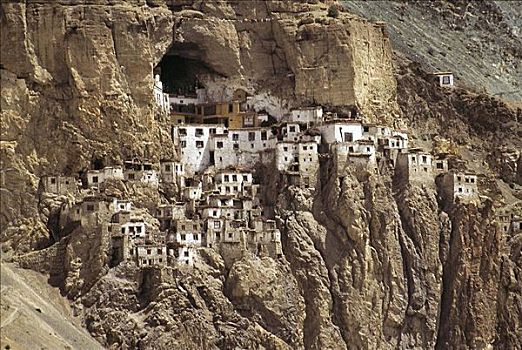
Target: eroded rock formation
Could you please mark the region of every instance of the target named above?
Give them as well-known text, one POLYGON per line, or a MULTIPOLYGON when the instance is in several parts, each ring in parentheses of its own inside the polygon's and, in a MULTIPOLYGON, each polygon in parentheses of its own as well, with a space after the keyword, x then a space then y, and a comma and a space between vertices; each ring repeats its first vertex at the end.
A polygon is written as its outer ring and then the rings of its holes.
MULTIPOLYGON (((50 281, 72 300, 87 329, 105 348, 210 349, 220 348, 319 349, 375 348, 520 347, 521 244, 519 236, 504 240, 494 224, 495 209, 488 198, 480 205, 443 203, 434 186, 405 185, 385 172, 380 176, 348 168, 337 171, 331 160, 321 161, 321 179, 316 192, 292 187, 273 189, 272 198, 283 235, 283 259, 245 257, 229 267, 213 249, 204 252, 204 263, 193 271, 173 268, 139 270, 129 264, 110 269, 107 232, 72 229, 66 237, 52 237, 48 223, 54 209, 68 201, 64 198, 44 198, 38 194, 39 176, 55 173, 75 174, 96 164, 109 164, 133 157, 157 159, 173 155, 168 128, 152 105, 152 72, 165 54, 200 60, 216 74, 201 78, 217 94, 230 94, 237 86, 291 106, 311 103, 335 107, 357 106, 369 120, 409 126, 416 142, 432 145, 440 135, 472 163, 485 168, 490 179, 499 173, 506 182, 520 183, 520 158, 499 164, 498 157, 486 157, 501 145, 520 150, 520 127, 515 110, 488 96, 459 89, 449 92, 440 92, 418 65, 401 60, 395 81, 391 50, 384 28, 343 12, 336 19, 326 16, 329 2, 254 1, 250 2, 168 1, 92 1, 83 1, 2 3, 1 29, 3 50, 2 54, 1 205, 2 248, 16 255, 35 249, 46 248, 13 259, 22 266, 50 274, 50 281), (475 153, 464 153, 467 145, 475 153)), ((161 194, 141 188, 129 188, 115 182, 109 190, 132 197, 139 206, 149 210, 161 194)), ((491 193, 499 193, 502 184, 491 180, 491 193)))

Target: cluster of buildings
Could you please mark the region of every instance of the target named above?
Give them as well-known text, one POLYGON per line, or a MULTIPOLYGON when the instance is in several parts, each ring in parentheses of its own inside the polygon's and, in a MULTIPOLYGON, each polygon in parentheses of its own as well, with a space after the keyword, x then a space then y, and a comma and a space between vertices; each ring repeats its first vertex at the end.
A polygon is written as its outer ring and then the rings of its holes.
MULTIPOLYGON (((161 80, 156 76, 154 88, 156 104, 171 117, 171 136, 177 155, 177 159, 164 159, 157 163, 132 160, 121 165, 89 170, 79 179, 68 176, 49 176, 41 178, 41 191, 63 195, 70 195, 81 200, 63 206, 60 215, 61 228, 80 226, 90 229, 98 229, 110 235, 112 244, 112 265, 131 260, 139 267, 173 264, 194 266, 201 257, 201 249, 215 249, 229 262, 248 254, 277 258, 282 255, 281 238, 272 204, 264 200, 263 193, 275 180, 279 188, 290 185, 312 190, 321 185, 320 167, 327 162, 328 176, 342 178, 349 171, 379 173, 384 168, 393 171, 397 182, 438 187, 439 193, 448 202, 477 200, 479 196, 477 175, 467 171, 460 160, 445 154, 434 155, 420 148, 412 148, 407 132, 382 125, 365 123, 354 113, 344 117, 324 112, 322 107, 309 107, 292 110, 279 121, 250 110, 248 94, 238 89, 230 102, 205 103, 202 91, 195 96, 168 95, 162 92, 161 80), (107 196, 104 191, 104 184, 111 181, 122 181, 157 188, 176 184, 177 196, 158 204, 153 215, 135 207, 129 200, 107 196)), ((498 215, 502 232, 518 232, 522 224, 519 217, 510 213, 498 215)))
POLYGON ((500 232, 509 236, 517 234, 522 233, 522 215, 521 204, 520 202, 514 205, 498 209, 496 219, 500 232))

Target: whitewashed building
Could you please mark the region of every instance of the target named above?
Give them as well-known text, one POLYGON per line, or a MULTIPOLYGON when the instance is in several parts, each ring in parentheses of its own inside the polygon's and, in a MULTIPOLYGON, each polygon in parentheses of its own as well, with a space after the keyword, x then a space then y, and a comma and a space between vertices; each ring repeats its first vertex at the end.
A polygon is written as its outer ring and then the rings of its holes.
POLYGON ((268 157, 264 153, 274 149, 277 142, 277 139, 271 128, 255 127, 250 128, 243 128, 230 130, 227 134, 219 134, 213 135, 211 147, 211 163, 218 169, 224 169, 232 167, 243 166, 248 165, 253 166, 259 162, 264 162, 268 161, 268 157))
POLYGON ((170 96, 169 94, 169 102, 170 104, 181 105, 191 105, 191 104, 195 105, 199 103, 200 103, 197 97, 198 96, 178 95, 171 94, 170 96))
POLYGON ((277 144, 275 159, 276 168, 288 184, 304 187, 315 187, 317 180, 319 165, 318 144, 314 142, 281 142, 277 144))
POLYGON ((428 152, 418 149, 410 149, 408 153, 402 153, 398 154, 396 167, 398 175, 404 180, 410 182, 421 182, 427 184, 433 184, 433 174, 432 155, 428 152))
POLYGON ((184 165, 185 169, 184 170, 186 176, 192 176, 197 173, 204 171, 211 163, 210 145, 209 141, 214 134, 223 134, 229 131, 224 126, 215 124, 217 125, 196 125, 174 126, 172 131, 174 143, 180 157, 180 163, 184 165))
POLYGON ((131 211, 132 209, 132 202, 128 200, 122 200, 115 198, 113 198, 111 206, 112 206, 113 213, 117 213, 121 211, 131 211))
POLYGON ((305 107, 297 109, 291 110, 289 117, 289 121, 292 122, 311 124, 320 124, 323 120, 323 110, 321 106, 314 107, 305 107))
POLYGON ((478 180, 476 174, 464 173, 451 171, 443 175, 442 182, 442 192, 444 197, 453 202, 458 198, 462 201, 466 202, 471 200, 478 199, 479 195, 478 188, 478 180))
POLYGON ((165 245, 161 244, 135 244, 130 250, 130 258, 133 259, 138 267, 148 267, 161 265, 165 265, 167 262, 167 249, 165 245))
POLYGON ((361 123, 356 121, 348 121, 334 120, 323 124, 316 127, 320 130, 323 141, 328 144, 332 144, 338 142, 351 142, 359 140, 363 137, 363 127, 361 123))
POLYGON ((226 170, 218 172, 215 176, 215 187, 221 195, 229 195, 227 194, 236 195, 241 194, 248 191, 252 186, 252 175, 250 172, 232 171, 224 171, 226 170))
POLYGON ((437 81, 438 79, 439 86, 444 87, 453 87, 454 85, 454 76, 452 72, 436 72, 432 74, 436 77, 437 81))
POLYGON ((59 175, 57 176, 43 176, 40 183, 42 187, 43 192, 52 193, 60 195, 75 194, 78 192, 78 184, 76 178, 72 176, 63 176, 59 175))
POLYGON ((161 181, 164 183, 177 183, 179 187, 185 187, 185 168, 183 163, 174 161, 166 160, 160 161, 160 171, 161 181))
POLYGON ((87 179, 87 187, 96 187, 108 180, 123 180, 124 176, 123 169, 118 166, 109 166, 99 170, 88 170, 86 175, 87 179))
POLYGON ((169 95, 163 92, 163 84, 160 79, 160 75, 155 75, 154 83, 153 88, 153 92, 156 105, 160 108, 163 112, 168 113, 170 112, 169 95))
POLYGON ((179 264, 193 266, 198 255, 196 249, 202 245, 203 235, 203 226, 201 221, 197 220, 178 220, 176 223, 176 233, 175 240, 177 247, 177 260, 179 264))

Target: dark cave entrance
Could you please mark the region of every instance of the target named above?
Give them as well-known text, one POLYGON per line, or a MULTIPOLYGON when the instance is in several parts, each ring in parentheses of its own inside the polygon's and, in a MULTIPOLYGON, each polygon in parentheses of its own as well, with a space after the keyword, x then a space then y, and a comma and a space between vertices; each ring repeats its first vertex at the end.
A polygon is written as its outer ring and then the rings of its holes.
POLYGON ((204 87, 199 78, 204 75, 218 75, 215 71, 209 67, 199 58, 203 56, 203 52, 198 45, 189 43, 174 43, 169 49, 155 68, 154 73, 160 75, 160 79, 163 84, 163 91, 170 94, 190 95, 194 95, 197 89, 204 87))

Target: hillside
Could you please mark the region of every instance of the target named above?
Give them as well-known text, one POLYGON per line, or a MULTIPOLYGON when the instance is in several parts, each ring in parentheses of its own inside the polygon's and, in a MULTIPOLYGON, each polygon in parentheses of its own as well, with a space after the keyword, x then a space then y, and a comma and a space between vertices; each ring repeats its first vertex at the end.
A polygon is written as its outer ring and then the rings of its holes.
POLYGON ((374 1, 328 1, 72 0, 51 2, 32 0, 1 3, 0 22, 1 50, 0 211, 2 262, 2 347, 20 348, 199 349, 374 349, 521 348, 522 232, 522 133, 520 101, 521 56, 519 24, 522 8, 500 2, 422 1, 400 2, 374 1), (455 74, 455 86, 441 86, 430 72, 451 69, 455 74))
POLYGON ((411 60, 421 63, 424 69, 429 72, 450 70, 455 73, 457 84, 479 92, 484 92, 517 103, 522 99, 522 67, 520 63, 522 59, 522 40, 521 25, 522 2, 516 1, 449 1, 445 0, 425 1, 343 1, 343 6, 349 11, 373 21, 385 21, 394 49, 403 53, 411 60))
POLYGON ((50 287, 43 276, 33 271, 22 270, 6 263, 2 263, 1 270, 1 334, 0 343, 2 349, 30 349, 39 348, 43 346, 56 349, 62 348, 75 349, 103 349, 82 327, 78 319, 72 316, 72 311, 67 301, 56 288, 50 287))

